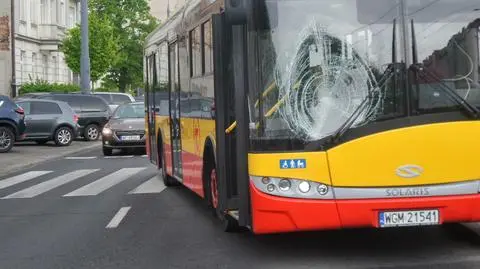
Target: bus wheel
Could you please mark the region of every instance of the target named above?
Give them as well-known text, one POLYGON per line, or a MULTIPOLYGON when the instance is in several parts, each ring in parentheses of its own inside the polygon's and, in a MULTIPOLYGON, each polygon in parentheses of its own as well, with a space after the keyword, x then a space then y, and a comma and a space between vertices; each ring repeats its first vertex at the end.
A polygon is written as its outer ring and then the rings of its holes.
POLYGON ((176 180, 168 175, 166 171, 166 166, 165 155, 163 149, 160 151, 162 152, 161 163, 161 171, 160 175, 165 186, 170 187, 178 185, 176 180))
POLYGON ((215 168, 212 168, 210 174, 210 187, 211 203, 214 210, 216 210, 218 206, 218 184, 217 179, 216 172, 215 168))
POLYGON ((216 172, 216 167, 214 162, 209 162, 207 168, 205 175, 209 177, 206 180, 208 188, 206 195, 205 194, 209 207, 211 208, 212 214, 215 218, 219 219, 222 223, 222 227, 224 232, 234 233, 243 231, 239 225, 237 220, 228 214, 219 210, 218 205, 219 207, 219 201, 218 180, 216 172))

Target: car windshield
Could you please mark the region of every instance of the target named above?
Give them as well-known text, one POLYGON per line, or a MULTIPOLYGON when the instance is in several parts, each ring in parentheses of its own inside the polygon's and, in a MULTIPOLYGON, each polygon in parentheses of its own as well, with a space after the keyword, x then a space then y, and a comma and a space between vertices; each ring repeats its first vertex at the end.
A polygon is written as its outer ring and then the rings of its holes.
POLYGON ((305 143, 322 139, 334 134, 352 115, 367 96, 374 96, 352 126, 356 128, 381 120, 407 116, 406 91, 411 91, 411 115, 462 110, 459 104, 452 101, 440 87, 448 87, 472 104, 480 104, 479 67, 479 51, 480 1, 473 0, 262 0, 266 12, 258 17, 268 22, 268 27, 256 29, 258 43, 260 88, 250 93, 250 105, 255 127, 251 133, 252 139, 257 140, 283 139, 299 141, 305 143), (415 76, 408 71, 416 59, 432 76, 415 76), (392 66, 402 66, 402 72, 392 72, 392 66), (412 24, 416 38, 412 39, 412 24))
POLYGON ((120 106, 116 109, 116 110, 113 116, 113 118, 118 119, 139 118, 144 118, 145 114, 144 105, 142 104, 125 104, 120 106))

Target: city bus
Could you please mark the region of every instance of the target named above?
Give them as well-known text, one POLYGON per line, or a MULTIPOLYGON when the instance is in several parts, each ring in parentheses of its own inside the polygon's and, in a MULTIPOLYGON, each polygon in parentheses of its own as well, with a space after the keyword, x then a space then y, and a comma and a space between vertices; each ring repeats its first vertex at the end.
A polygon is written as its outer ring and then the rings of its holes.
POLYGON ((255 234, 265 234, 352 228, 386 228, 474 222, 480 221, 480 168, 477 157, 480 150, 480 86, 479 57, 480 1, 474 0, 192 0, 164 22, 147 37, 144 52, 147 150, 150 160, 159 170, 159 176, 167 187, 184 186, 196 194, 222 223, 225 231, 249 230, 255 234))

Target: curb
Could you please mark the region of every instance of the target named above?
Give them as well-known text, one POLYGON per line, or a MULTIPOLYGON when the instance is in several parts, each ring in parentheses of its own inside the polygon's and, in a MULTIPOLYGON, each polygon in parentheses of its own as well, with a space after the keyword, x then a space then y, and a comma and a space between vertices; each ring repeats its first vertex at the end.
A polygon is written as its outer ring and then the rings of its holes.
POLYGON ((68 155, 80 153, 88 151, 96 148, 97 147, 101 146, 101 142, 99 145, 98 141, 94 141, 96 142, 90 142, 93 143, 84 147, 73 150, 67 151, 55 156, 55 157, 43 160, 39 160, 30 162, 12 169, 8 169, 1 172, 6 175, 18 172, 22 170, 28 169, 33 167, 47 162, 54 161, 58 160, 68 155))

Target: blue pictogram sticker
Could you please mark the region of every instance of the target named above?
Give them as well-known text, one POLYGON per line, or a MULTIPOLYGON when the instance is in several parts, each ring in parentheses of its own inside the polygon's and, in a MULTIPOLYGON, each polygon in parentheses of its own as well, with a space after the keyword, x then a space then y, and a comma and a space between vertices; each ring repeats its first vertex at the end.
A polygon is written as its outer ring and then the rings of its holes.
POLYGON ((280 168, 283 169, 305 169, 307 165, 307 164, 305 159, 284 159, 280 160, 280 168))

